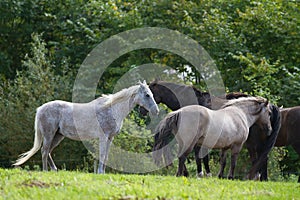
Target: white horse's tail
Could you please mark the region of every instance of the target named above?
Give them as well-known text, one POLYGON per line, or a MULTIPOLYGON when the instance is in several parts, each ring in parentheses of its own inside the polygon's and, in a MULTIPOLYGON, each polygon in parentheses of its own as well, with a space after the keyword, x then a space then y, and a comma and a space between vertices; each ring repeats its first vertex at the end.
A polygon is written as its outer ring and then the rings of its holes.
POLYGON ((40 149, 42 142, 42 135, 38 127, 38 120, 37 115, 36 113, 35 120, 35 133, 34 144, 31 150, 20 155, 19 159, 12 165, 17 166, 18 166, 24 163, 31 157, 40 149))

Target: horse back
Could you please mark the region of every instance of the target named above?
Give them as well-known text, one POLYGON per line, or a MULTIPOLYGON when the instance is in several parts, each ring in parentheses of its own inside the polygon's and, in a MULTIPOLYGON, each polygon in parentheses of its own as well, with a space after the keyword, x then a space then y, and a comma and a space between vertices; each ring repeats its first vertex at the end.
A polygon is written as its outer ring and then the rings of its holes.
POLYGON ((235 107, 227 107, 229 108, 213 111, 212 113, 210 127, 214 127, 208 134, 211 135, 215 135, 213 136, 217 138, 217 141, 215 145, 215 148, 222 148, 228 146, 228 147, 232 144, 241 144, 245 142, 248 136, 249 131, 249 127, 248 127, 246 115, 237 108, 235 107))
POLYGON ((51 101, 44 104, 37 108, 36 112, 35 123, 35 127, 36 131, 40 132, 44 137, 51 138, 56 134, 59 129, 59 124, 61 113, 62 108, 60 107, 62 101, 57 100, 55 101, 51 101))
POLYGON ((188 146, 194 146, 201 137, 203 137, 209 127, 209 117, 211 110, 210 110, 205 107, 197 105, 189 105, 191 106, 186 106, 174 112, 178 113, 179 115, 177 122, 177 132, 176 137, 178 142, 182 144, 188 144, 188 146))
POLYGON ((69 102, 59 101, 61 100, 54 100, 56 101, 52 101, 48 102, 37 108, 37 115, 40 120, 47 121, 47 119, 49 120, 58 119, 60 118, 60 114, 64 107, 66 107, 63 105, 69 102))

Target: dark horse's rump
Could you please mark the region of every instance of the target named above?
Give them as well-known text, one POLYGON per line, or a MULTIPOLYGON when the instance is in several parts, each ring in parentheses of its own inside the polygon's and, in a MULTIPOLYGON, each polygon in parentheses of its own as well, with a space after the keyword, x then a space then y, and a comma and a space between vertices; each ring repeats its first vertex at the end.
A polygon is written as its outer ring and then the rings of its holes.
POLYGON ((294 148, 300 156, 300 107, 300 106, 295 106, 297 107, 285 108, 280 110, 280 111, 282 118, 282 123, 278 138, 275 144, 277 147, 290 145, 294 147, 294 148), (294 145, 298 144, 298 146, 294 145))
MULTIPOLYGON (((281 122, 281 126, 275 145, 276 146, 278 147, 291 145, 293 148, 298 154, 300 157, 300 106, 296 106, 298 107, 294 107, 282 109, 280 111, 282 119, 281 122)), ((300 184, 300 176, 299 174, 298 181, 300 184)), ((263 169, 261 170, 267 170, 265 169, 267 168, 263 169)))

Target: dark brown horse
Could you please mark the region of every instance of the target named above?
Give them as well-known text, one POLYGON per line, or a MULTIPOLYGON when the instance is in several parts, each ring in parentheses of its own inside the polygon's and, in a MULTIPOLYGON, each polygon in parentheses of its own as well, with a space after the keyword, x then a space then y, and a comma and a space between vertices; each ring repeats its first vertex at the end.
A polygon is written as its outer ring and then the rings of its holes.
MULTIPOLYGON (((300 157, 300 106, 295 107, 280 109, 281 119, 281 126, 274 146, 278 147, 287 146, 291 145, 300 157)), ((262 164, 258 167, 261 174, 261 180, 267 180, 267 162, 268 158, 261 155, 261 149, 265 143, 265 138, 258 137, 261 131, 258 126, 254 126, 252 132, 253 132, 250 138, 248 138, 249 142, 248 141, 247 147, 249 151, 252 162, 257 163, 257 160, 260 159, 262 164), (259 145, 254 146, 252 141, 260 141, 259 145)), ((297 181, 300 183, 300 174, 297 181)))
MULTIPOLYGON (((186 99, 192 99, 196 97, 190 97, 195 95, 197 96, 198 104, 206 107, 211 108, 211 98, 209 93, 199 91, 194 87, 190 86, 180 85, 173 83, 161 81, 153 81, 149 86, 154 96, 155 101, 158 103, 163 103, 167 105, 170 109, 175 110, 187 105, 192 105, 186 103, 186 99)), ((253 149, 257 156, 252 159, 253 165, 248 176, 253 178, 258 170, 263 166, 268 154, 272 148, 275 142, 278 132, 280 125, 280 119, 279 110, 277 106, 271 105, 272 115, 271 113, 271 118, 272 127, 273 131, 269 137, 264 138, 264 142, 257 142, 261 139, 253 136, 255 132, 250 127, 250 133, 248 138, 246 142, 246 146, 249 150, 249 152, 254 152, 249 149, 253 149)), ((197 145, 194 148, 196 164, 197 164, 197 174, 201 176, 203 174, 201 165, 200 152, 201 146, 197 145)), ((230 93, 226 95, 226 99, 231 99, 243 97, 247 97, 248 95, 241 93, 230 93)), ((209 159, 208 154, 204 152, 203 162, 207 173, 210 174, 209 163, 209 159)), ((188 174, 186 167, 180 174, 187 176, 188 174)), ((145 111, 142 107, 140 112, 145 113, 145 111)), ((195 100, 193 104, 197 103, 195 100)), ((219 106, 223 105, 221 103, 219 106)))

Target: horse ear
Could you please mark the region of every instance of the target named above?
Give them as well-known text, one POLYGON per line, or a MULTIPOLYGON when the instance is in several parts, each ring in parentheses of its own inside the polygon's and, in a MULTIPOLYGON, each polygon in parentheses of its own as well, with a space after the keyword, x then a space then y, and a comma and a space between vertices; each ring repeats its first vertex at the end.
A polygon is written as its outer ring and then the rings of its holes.
POLYGON ((147 85, 146 80, 145 81, 144 79, 143 84, 147 85))
POLYGON ((268 102, 270 101, 266 100, 265 105, 266 106, 270 103, 268 102))

